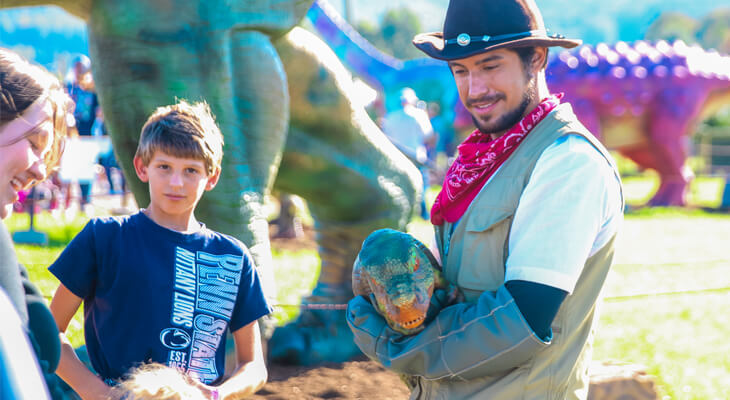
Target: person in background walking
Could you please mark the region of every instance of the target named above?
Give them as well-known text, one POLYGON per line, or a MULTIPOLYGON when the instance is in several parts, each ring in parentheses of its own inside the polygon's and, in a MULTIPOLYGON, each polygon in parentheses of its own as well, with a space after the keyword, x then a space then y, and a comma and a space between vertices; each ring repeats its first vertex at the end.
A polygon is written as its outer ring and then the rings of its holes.
POLYGON ((423 191, 420 201, 420 216, 424 219, 428 219, 428 212, 425 199, 427 189, 429 185, 429 176, 428 169, 429 161, 428 157, 427 144, 433 144, 435 138, 433 129, 427 112, 418 106, 419 100, 414 90, 406 87, 400 91, 400 100, 401 108, 391 111, 384 117, 382 130, 395 146, 413 162, 417 165, 421 173, 423 181, 423 191))

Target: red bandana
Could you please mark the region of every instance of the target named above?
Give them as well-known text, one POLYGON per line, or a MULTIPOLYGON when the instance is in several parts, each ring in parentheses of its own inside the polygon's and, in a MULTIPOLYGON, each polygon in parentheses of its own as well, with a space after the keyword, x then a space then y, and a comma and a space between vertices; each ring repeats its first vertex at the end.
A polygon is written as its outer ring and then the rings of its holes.
POLYGON ((517 124, 499 138, 492 140, 490 135, 485 134, 476 129, 458 148, 458 156, 449 169, 445 177, 442 189, 436 199, 431 211, 431 222, 435 225, 442 225, 445 221, 454 222, 461 217, 486 182, 494 173, 509 157, 530 131, 559 104, 564 94, 560 93, 546 98, 517 124))

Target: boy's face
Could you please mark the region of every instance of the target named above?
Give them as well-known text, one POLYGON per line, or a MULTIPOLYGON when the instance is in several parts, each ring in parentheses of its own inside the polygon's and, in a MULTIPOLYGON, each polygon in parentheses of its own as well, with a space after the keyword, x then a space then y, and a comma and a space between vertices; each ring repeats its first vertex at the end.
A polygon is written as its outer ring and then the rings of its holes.
POLYGON ((156 151, 147 166, 138 156, 134 158, 135 169, 140 180, 149 183, 150 199, 150 207, 154 207, 171 216, 179 216, 192 215, 194 209, 204 192, 214 189, 220 175, 220 169, 212 177, 207 174, 204 161, 195 159, 174 157, 161 151, 156 151))

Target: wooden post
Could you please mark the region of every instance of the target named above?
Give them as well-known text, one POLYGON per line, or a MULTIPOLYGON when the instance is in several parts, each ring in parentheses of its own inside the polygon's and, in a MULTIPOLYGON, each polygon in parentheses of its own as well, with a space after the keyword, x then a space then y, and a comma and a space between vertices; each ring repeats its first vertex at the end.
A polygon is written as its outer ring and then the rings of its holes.
POLYGON ((593 361, 590 368, 590 383, 588 395, 588 400, 621 400, 625 399, 640 400, 656 400, 660 399, 657 389, 652 377, 646 373, 643 366, 632 364, 593 361))

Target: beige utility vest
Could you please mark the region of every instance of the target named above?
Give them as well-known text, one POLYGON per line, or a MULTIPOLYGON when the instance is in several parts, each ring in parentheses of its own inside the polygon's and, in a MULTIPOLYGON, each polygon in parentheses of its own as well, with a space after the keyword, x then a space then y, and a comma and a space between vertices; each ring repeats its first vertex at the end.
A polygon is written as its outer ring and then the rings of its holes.
MULTIPOLYGON (((474 302, 483 291, 496 291, 504 282, 510 228, 522 193, 528 183, 536 162, 545 149, 563 135, 576 134, 583 136, 599 151, 616 172, 615 164, 607 151, 598 141, 576 118, 569 104, 561 104, 533 129, 477 196, 452 232, 452 224, 448 222, 436 228, 437 243, 444 267, 445 277, 463 290, 467 301, 474 302)), ((573 292, 566 298, 552 324, 553 339, 551 344, 536 354, 531 361, 501 376, 491 376, 468 381, 421 381, 423 392, 419 398, 448 399, 586 399, 588 383, 587 371, 590 360, 595 326, 597 321, 596 304, 611 263, 614 251, 614 237, 601 249, 587 260, 573 292)))

